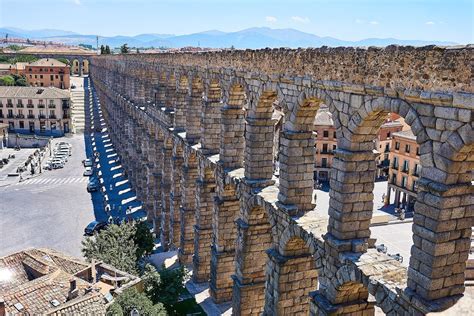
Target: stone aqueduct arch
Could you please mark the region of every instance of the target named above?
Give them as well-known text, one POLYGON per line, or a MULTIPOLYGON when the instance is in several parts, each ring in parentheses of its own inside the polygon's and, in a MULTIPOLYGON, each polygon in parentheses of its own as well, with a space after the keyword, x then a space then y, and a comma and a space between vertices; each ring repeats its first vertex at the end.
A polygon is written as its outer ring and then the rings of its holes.
POLYGON ((217 302, 232 301, 234 314, 290 315, 309 312, 316 315, 355 314, 373 314, 375 304, 386 313, 419 315, 453 306, 464 291, 464 274, 474 217, 472 179, 474 143, 473 129, 474 91, 470 77, 463 70, 473 49, 389 48, 383 50, 334 49, 226 52, 202 54, 164 54, 144 56, 104 56, 91 58, 91 73, 111 134, 131 182, 145 206, 165 249, 178 247, 180 262, 193 267, 195 281, 209 282, 211 296, 217 302), (398 113, 411 127, 420 146, 420 159, 423 168, 415 210, 412 253, 408 270, 392 259, 368 247, 373 204, 375 168, 374 138, 387 112, 398 113), (338 139, 331 175, 329 219, 314 211, 312 173, 314 154, 313 118, 322 102, 332 111, 338 139), (285 118, 279 142, 280 178, 273 177, 273 125, 271 115, 274 102, 284 110, 285 118), (424 76, 406 72, 422 59, 431 80, 423 80, 424 76), (367 58, 366 69, 348 68, 349 61, 367 58), (405 75, 376 76, 393 68, 394 62, 405 75), (450 63, 451 71, 437 66, 450 63), (403 57, 408 65, 398 63, 403 57))

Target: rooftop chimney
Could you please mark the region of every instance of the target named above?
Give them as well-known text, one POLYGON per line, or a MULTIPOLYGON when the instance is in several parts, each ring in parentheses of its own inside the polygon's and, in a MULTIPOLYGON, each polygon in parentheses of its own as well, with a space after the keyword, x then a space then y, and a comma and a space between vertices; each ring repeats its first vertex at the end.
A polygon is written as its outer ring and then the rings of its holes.
POLYGON ((5 302, 3 298, 0 298, 0 316, 4 316, 6 315, 6 311, 5 302))
POLYGON ((71 278, 69 282, 70 282, 70 287, 67 300, 71 300, 77 297, 78 297, 79 291, 77 288, 76 280, 75 278, 71 278))

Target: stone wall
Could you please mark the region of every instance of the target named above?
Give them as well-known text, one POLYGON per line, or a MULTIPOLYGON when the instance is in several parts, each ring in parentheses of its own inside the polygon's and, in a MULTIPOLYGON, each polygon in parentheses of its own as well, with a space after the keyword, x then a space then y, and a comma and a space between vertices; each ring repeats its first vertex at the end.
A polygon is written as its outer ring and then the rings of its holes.
POLYGON ((419 315, 444 310, 456 303, 464 291, 464 273, 474 219, 472 179, 474 145, 473 122, 474 100, 471 70, 472 48, 394 47, 382 49, 354 49, 350 48, 291 50, 230 51, 209 53, 108 56, 93 57, 91 64, 92 81, 97 92, 116 147, 138 196, 145 201, 156 231, 160 231, 164 248, 179 248, 180 262, 193 266, 196 281, 209 282, 211 296, 217 302, 232 301, 234 314, 285 315, 303 313, 322 315, 372 315, 376 304, 386 313, 419 315), (421 174, 413 224, 413 245, 409 268, 369 247, 370 223, 372 216, 376 153, 373 141, 388 112, 398 113, 410 125, 420 147, 421 174), (325 215, 314 210, 313 172, 315 139, 312 133, 314 116, 321 103, 326 104, 332 113, 338 141, 330 177, 330 201, 325 215), (275 104, 284 112, 282 129, 275 138, 271 113, 275 104), (273 143, 278 139, 280 176, 273 175, 273 143), (153 150, 147 142, 152 136, 158 139, 153 150), (160 186, 155 185, 153 173, 160 177, 160 186), (148 168, 143 168, 140 161, 146 161, 148 168))

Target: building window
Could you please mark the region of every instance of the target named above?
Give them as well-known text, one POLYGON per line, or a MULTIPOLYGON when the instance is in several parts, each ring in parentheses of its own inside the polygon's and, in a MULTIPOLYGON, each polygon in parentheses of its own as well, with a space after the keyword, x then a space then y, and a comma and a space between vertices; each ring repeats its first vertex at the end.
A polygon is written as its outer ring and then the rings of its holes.
POLYGON ((58 79, 58 75, 55 75, 55 78, 58 79))
POLYGON ((391 134, 391 133, 389 130, 387 133, 387 138, 390 138, 391 134))
POLYGON ((13 110, 9 109, 8 112, 7 117, 9 118, 13 118, 13 110))
POLYGON ((398 164, 398 158, 396 157, 393 158, 392 168, 394 169, 398 169, 399 165, 398 164))
POLYGON ((327 158, 322 158, 321 163, 321 167, 323 168, 327 168, 327 158))
POLYGON ((328 153, 328 144, 324 143, 326 144, 323 144, 322 154, 323 153, 328 153))
POLYGON ((50 75, 50 80, 53 81, 54 79, 54 75, 50 75))
POLYGON ((40 123, 40 132, 45 132, 46 130, 46 125, 44 121, 43 121, 41 122, 40 123))
POLYGON ((53 70, 54 69, 50 68, 50 72, 53 72, 53 70))
POLYGON ((409 167, 409 162, 406 160, 404 160, 402 171, 403 172, 408 173, 409 167))
POLYGON ((51 125, 51 130, 56 130, 56 122, 51 122, 50 127, 51 125))
POLYGON ((40 79, 43 79, 43 75, 40 75, 40 79))
POLYGON ((421 172, 421 165, 417 164, 415 164, 413 175, 417 177, 419 177, 421 172))
POLYGON ((55 111, 54 110, 50 110, 50 114, 49 118, 54 119, 56 118, 55 113, 55 111))
POLYGON ((397 181, 397 174, 395 173, 392 174, 391 183, 396 185, 397 181))
POLYGON ((333 148, 333 151, 337 149, 337 145, 334 144, 332 150, 333 148))
POLYGON ((10 121, 8 122, 9 126, 9 130, 14 130, 14 122, 10 121))
POLYGON ((37 79, 37 75, 35 73, 35 79, 37 79))
POLYGON ((419 156, 420 154, 419 146, 417 146, 416 149, 416 155, 419 156))
POLYGON ((24 129, 24 122, 23 121, 19 121, 19 127, 20 129, 24 129))
POLYGON ((399 142, 395 142, 395 150, 399 150, 400 148, 400 143, 399 142))
POLYGON ((402 188, 406 188, 407 184, 407 178, 408 177, 404 176, 402 178, 401 186, 402 188))
POLYGON ((389 152, 390 150, 390 148, 389 143, 386 143, 385 146, 385 152, 389 152))
POLYGON ((323 130, 323 137, 327 138, 328 136, 329 138, 329 131, 325 130, 324 132, 323 130))
POLYGON ((337 139, 335 138, 337 138, 336 135, 336 131, 334 131, 333 134, 333 138, 337 139))
POLYGON ((34 122, 29 122, 29 130, 30 132, 34 132, 35 128, 35 126, 34 122))
POLYGON ((30 76, 30 79, 32 79, 32 75, 30 74, 29 78, 30 76))
POLYGON ((40 82, 40 86, 43 86, 43 82, 40 82))
POLYGON ((410 146, 411 145, 407 144, 405 146, 405 151, 406 153, 410 153, 410 146))

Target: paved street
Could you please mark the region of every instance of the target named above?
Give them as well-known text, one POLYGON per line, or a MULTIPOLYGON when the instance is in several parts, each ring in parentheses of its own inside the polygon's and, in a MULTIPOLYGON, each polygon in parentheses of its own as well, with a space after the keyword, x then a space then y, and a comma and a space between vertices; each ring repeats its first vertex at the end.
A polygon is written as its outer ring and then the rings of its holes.
POLYGON ((128 181, 123 175, 121 165, 115 161, 117 156, 107 134, 98 104, 90 98, 89 89, 85 86, 86 113, 86 128, 102 125, 103 131, 90 134, 77 134, 72 137, 56 138, 53 143, 60 141, 67 141, 73 145, 72 154, 63 168, 44 172, 40 176, 6 186, 0 187, 0 234, 2 238, 2 245, 0 249, 0 256, 30 247, 50 247, 79 257, 83 256, 80 250, 85 226, 94 219, 106 221, 110 215, 121 218, 130 217, 137 218, 145 216, 145 212, 141 209, 141 205, 136 199, 134 192, 130 189, 128 181), (111 213, 106 213, 104 209, 103 196, 101 192, 88 193, 86 189, 88 178, 82 175, 84 168, 81 160, 91 156, 94 148, 100 155, 98 167, 98 173, 101 177, 111 205, 115 206, 111 213), (130 205, 132 214, 125 214, 130 205))
POLYGON ((73 154, 69 159, 64 168, 44 172, 41 176, 12 185, 0 189, 1 200, 0 209, 0 227, 2 238, 2 247, 0 247, 0 256, 29 247, 51 247, 76 256, 80 256, 80 244, 84 228, 88 223, 94 219, 93 204, 90 196, 86 189, 87 178, 82 176, 83 169, 81 161, 85 158, 84 147, 84 135, 75 135, 74 137, 64 139, 73 145, 73 154))

